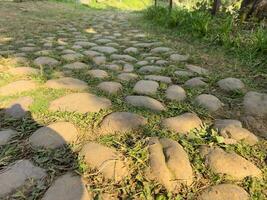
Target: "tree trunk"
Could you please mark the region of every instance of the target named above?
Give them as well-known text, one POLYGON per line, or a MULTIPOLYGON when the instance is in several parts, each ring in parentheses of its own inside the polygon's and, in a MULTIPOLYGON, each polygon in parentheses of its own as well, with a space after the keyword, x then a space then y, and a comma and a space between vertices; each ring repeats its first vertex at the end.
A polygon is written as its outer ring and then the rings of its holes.
POLYGON ((214 0, 213 6, 211 12, 212 15, 216 15, 220 8, 221 4, 221 0, 214 0))
POLYGON ((241 6, 240 10, 240 14, 241 20, 245 20, 251 17, 255 17, 261 20, 265 18, 267 18, 267 0, 243 0, 241 6))
POLYGON ((173 0, 169 0, 169 9, 171 12, 173 5, 173 0))

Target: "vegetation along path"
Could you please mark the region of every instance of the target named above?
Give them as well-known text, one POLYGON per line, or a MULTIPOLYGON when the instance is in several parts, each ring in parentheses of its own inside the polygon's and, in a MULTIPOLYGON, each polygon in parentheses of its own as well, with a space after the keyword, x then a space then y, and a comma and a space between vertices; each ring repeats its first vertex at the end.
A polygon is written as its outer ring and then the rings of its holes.
POLYGON ((237 61, 228 58, 218 51, 211 52, 203 47, 179 39, 175 40, 164 33, 156 33, 146 28, 138 14, 113 10, 99 10, 63 3, 41 1, 20 3, 0 2, 0 192, 0 199, 84 200, 95 199, 182 199, 225 200, 266 199, 267 170, 266 166, 267 136, 267 99, 265 79, 250 73, 249 69, 240 65, 237 61))

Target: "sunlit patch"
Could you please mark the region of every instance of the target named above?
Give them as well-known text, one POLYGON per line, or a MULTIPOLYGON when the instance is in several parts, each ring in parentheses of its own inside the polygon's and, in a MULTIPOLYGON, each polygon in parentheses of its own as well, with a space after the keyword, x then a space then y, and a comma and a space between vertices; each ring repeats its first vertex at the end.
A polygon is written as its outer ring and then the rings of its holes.
POLYGON ((84 30, 86 31, 85 32, 89 33, 93 33, 93 34, 98 32, 94 30, 96 29, 92 28, 88 28, 84 30))
POLYGON ((3 43, 5 42, 9 42, 13 40, 13 38, 11 37, 0 37, 0 42, 4 42, 3 43))
POLYGON ((59 38, 57 41, 58 44, 61 45, 68 45, 68 43, 64 41, 64 38, 59 38))

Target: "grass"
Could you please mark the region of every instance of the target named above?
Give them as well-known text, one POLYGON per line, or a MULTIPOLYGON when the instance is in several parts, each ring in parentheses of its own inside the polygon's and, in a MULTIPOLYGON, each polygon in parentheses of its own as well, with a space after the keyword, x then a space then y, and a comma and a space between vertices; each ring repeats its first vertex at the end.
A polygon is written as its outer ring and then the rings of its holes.
MULTIPOLYGON (((159 92, 153 97, 166 103, 167 111, 157 114, 141 108, 136 108, 125 103, 124 99, 126 95, 131 95, 135 82, 122 82, 123 90, 117 95, 108 95, 95 87, 102 81, 116 81, 118 73, 110 70, 104 69, 109 73, 110 77, 104 80, 95 79, 88 76, 86 70, 70 71, 68 75, 87 82, 90 87, 87 91, 112 100, 112 108, 95 113, 82 114, 66 112, 51 112, 47 110, 49 103, 56 98, 75 91, 49 89, 43 86, 44 82, 49 79, 58 77, 58 72, 62 72, 63 62, 60 57, 60 50, 55 50, 51 56, 61 60, 62 65, 58 66, 55 70, 45 69, 43 76, 27 77, 22 78, 35 80, 41 87, 36 90, 6 97, 0 97, 0 108, 4 108, 7 104, 18 97, 28 95, 34 98, 34 103, 30 108, 30 115, 20 120, 5 118, 1 114, 0 128, 12 128, 20 133, 7 144, 0 147, 0 169, 4 168, 15 161, 22 158, 32 160, 34 164, 47 170, 48 175, 43 184, 37 183, 32 183, 27 190, 23 188, 8 198, 13 199, 40 199, 45 192, 57 177, 68 171, 75 171, 83 176, 88 184, 88 190, 95 194, 95 200, 103 194, 110 194, 109 199, 119 197, 123 199, 156 199, 160 200, 171 199, 192 199, 207 186, 223 183, 233 183, 224 177, 213 173, 205 166, 204 161, 199 152, 199 147, 204 144, 219 146, 228 151, 233 151, 252 161, 263 171, 263 180, 248 178, 242 181, 235 181, 234 183, 243 187, 251 195, 252 199, 259 200, 266 198, 266 187, 267 173, 265 160, 266 156, 266 140, 253 147, 240 143, 233 145, 225 145, 217 132, 210 128, 214 117, 205 110, 194 104, 193 100, 197 94, 208 92, 216 94, 219 98, 233 103, 233 107, 237 108, 242 100, 242 94, 238 93, 230 94, 219 91, 216 85, 216 81, 227 75, 239 76, 248 75, 244 77, 253 88, 262 89, 261 85, 254 82, 248 71, 243 71, 239 64, 234 65, 235 67, 218 74, 216 70, 219 66, 210 63, 214 55, 207 57, 205 52, 199 50, 197 46, 190 47, 187 42, 174 40, 159 32, 150 33, 143 41, 160 41, 182 53, 190 52, 190 62, 198 64, 204 59, 212 73, 211 75, 206 77, 209 86, 200 90, 186 89, 188 97, 186 101, 182 103, 168 101, 164 96, 167 85, 161 84, 159 92), (188 154, 196 177, 192 187, 185 187, 177 194, 168 193, 162 185, 149 179, 146 174, 148 163, 148 149, 147 141, 150 136, 167 137, 180 143, 188 154), (104 179, 100 173, 86 165, 78 155, 79 151, 87 141, 93 141, 114 148, 127 159, 130 175, 122 182, 118 184, 104 179), (31 148, 27 142, 29 137, 39 128, 57 121, 68 121, 76 125, 81 135, 74 144, 53 150, 31 148), (115 111, 125 111, 140 114, 148 119, 148 125, 137 131, 123 134, 100 136, 94 132, 105 115, 115 111), (188 111, 195 111, 206 124, 200 131, 194 131, 187 137, 161 128, 160 123, 162 118, 175 116, 188 111), (215 70, 210 67, 216 66, 215 70)), ((44 2, 28 3, 19 4, 4 4, 0 6, 0 29, 8 30, 3 34, 1 33, 0 37, 3 38, 8 36, 28 42, 34 42, 41 47, 40 39, 43 32, 55 33, 59 24, 65 24, 74 23, 79 31, 83 31, 93 17, 107 14, 98 10, 79 8, 73 8, 71 4, 44 2), (29 11, 18 11, 11 24, 6 20, 11 10, 20 10, 21 7, 29 11), (23 26, 30 27, 24 35, 18 30, 23 29, 23 26), (21 19, 27 24, 20 25, 21 19), (38 29, 40 21, 44 24, 38 29), (45 11, 50 10, 48 15, 45 11)), ((9 56, 0 59, 0 64, 4 65, 4 69, 0 71, 0 86, 4 85, 23 77, 13 76, 5 72, 11 62, 9 56)), ((168 70, 163 70, 161 75, 171 76, 175 84, 182 84, 184 80, 174 79, 173 70, 184 68, 184 63, 174 65, 168 70)), ((237 117, 232 109, 230 115, 223 113, 218 113, 219 117, 237 117)), ((81 59, 93 68, 98 68, 90 59, 81 59)), ((223 62, 223 68, 226 64, 220 53, 220 57, 216 57, 216 62, 223 62)), ((5 43, 1 50, 14 43, 12 41, 5 43)), ((32 61, 36 56, 29 53, 28 58, 32 61)), ((131 26, 121 30, 123 34, 130 28, 135 29, 131 26)), ((85 33, 89 39, 94 35, 85 33)), ((229 66, 233 66, 233 62, 229 60, 229 66)), ((29 61, 29 66, 34 67, 33 63, 29 61)), ((143 59, 142 55, 138 55, 138 59, 143 59)), ((22 46, 16 44, 16 49, 22 46)), ((140 80, 145 75, 140 74, 140 80)), ((65 48, 72 48, 70 44, 65 48)), ((164 59, 167 55, 161 55, 164 59)), ((74 41, 71 36, 70 41, 74 41)), ((118 49, 122 51, 123 47, 118 49)))

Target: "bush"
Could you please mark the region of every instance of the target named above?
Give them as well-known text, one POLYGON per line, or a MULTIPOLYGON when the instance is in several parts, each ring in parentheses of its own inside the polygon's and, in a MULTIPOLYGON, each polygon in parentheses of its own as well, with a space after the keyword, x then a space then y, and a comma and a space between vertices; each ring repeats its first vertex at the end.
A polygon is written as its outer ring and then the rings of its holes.
POLYGON ((254 59, 259 59, 261 63, 266 62, 267 44, 267 29, 260 24, 243 24, 239 22, 237 18, 233 15, 226 13, 216 16, 211 16, 209 12, 202 10, 190 10, 180 7, 174 8, 170 13, 167 7, 157 7, 153 6, 144 11, 144 17, 155 24, 165 28, 173 29, 177 34, 192 38, 199 39, 204 42, 213 45, 223 46, 229 52, 234 53, 234 55, 244 60, 250 59, 251 62, 254 59))

